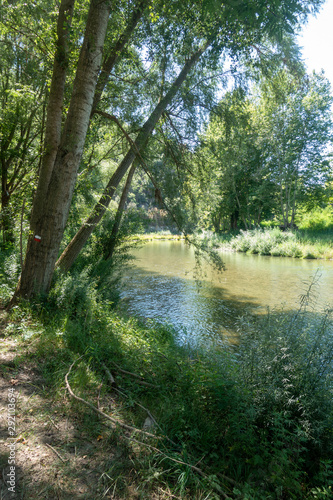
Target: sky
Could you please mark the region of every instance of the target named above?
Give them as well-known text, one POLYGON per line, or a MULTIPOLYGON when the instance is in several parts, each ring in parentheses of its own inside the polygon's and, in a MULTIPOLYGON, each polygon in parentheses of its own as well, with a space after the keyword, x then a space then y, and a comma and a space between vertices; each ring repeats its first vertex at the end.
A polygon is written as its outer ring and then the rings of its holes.
POLYGON ((305 25, 299 38, 299 45, 304 48, 302 50, 303 58, 307 66, 309 73, 313 70, 319 71, 324 68, 326 77, 330 80, 333 89, 333 0, 327 0, 316 17, 311 17, 306 25, 305 25))

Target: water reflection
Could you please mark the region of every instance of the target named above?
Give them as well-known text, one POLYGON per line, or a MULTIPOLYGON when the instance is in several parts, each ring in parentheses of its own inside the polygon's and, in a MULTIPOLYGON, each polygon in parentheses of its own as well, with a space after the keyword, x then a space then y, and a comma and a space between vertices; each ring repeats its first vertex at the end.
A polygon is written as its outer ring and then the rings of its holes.
POLYGON ((219 276, 206 264, 203 270, 206 276, 199 290, 193 277, 195 262, 194 251, 182 242, 151 242, 134 252, 136 259, 135 264, 123 279, 121 291, 122 302, 131 314, 169 322, 178 330, 181 342, 197 340, 221 343, 225 341, 236 341, 238 333, 236 319, 246 312, 258 314, 265 312, 269 308, 283 307, 287 310, 298 309, 300 295, 306 291, 312 278, 318 271, 321 275, 316 291, 318 295, 316 307, 318 311, 331 302, 333 289, 333 262, 308 261, 285 258, 266 257, 229 253, 222 254, 227 269, 219 276))

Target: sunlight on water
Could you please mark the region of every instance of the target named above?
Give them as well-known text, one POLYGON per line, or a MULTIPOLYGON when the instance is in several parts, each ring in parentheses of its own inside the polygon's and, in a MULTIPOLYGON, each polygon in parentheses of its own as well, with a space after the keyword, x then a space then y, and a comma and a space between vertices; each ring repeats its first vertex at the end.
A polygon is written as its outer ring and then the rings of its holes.
POLYGON ((300 296, 306 292, 313 276, 320 275, 319 284, 315 287, 316 309, 320 310, 332 303, 333 291, 333 262, 304 260, 229 253, 222 254, 227 269, 219 275, 210 267, 206 265, 203 269, 206 276, 199 289, 193 275, 195 260, 193 250, 182 242, 148 242, 144 247, 132 253, 136 258, 133 266, 124 277, 121 288, 122 305, 132 314, 147 318, 169 322, 175 327, 182 342, 207 341, 216 343, 237 342, 237 318, 248 312, 255 313, 264 313, 268 308, 298 309, 300 296))

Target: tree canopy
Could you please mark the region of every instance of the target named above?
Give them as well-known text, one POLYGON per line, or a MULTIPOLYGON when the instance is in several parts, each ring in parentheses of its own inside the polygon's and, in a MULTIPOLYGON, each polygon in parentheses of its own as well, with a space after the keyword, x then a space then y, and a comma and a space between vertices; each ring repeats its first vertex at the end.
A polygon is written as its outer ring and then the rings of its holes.
POLYGON ((70 268, 105 212, 136 157, 139 171, 149 175, 158 192, 158 182, 167 190, 174 184, 174 197, 165 195, 175 209, 185 203, 189 192, 192 205, 198 206, 204 183, 214 195, 210 198, 208 209, 215 228, 221 227, 221 217, 229 217, 231 226, 242 220, 245 226, 260 221, 264 214, 273 210, 267 194, 279 189, 281 213, 284 223, 292 222, 297 198, 310 190, 310 178, 314 171, 318 172, 317 183, 321 183, 327 166, 321 146, 326 141, 330 125, 327 113, 329 90, 320 74, 297 82, 297 76, 275 69, 284 55, 290 67, 294 61, 290 41, 296 28, 321 7, 322 0, 275 0, 269 3, 256 0, 246 2, 206 0, 193 2, 140 0, 133 2, 86 1, 76 5, 73 0, 65 0, 51 5, 39 0, 32 4, 4 1, 0 9, 0 27, 4 53, 1 67, 3 114, 1 123, 2 231, 5 236, 10 229, 5 215, 9 209, 8 196, 37 179, 36 191, 17 196, 16 215, 25 195, 28 199, 30 227, 25 260, 16 296, 28 296, 49 290, 56 262, 64 269, 70 268), (264 76, 258 85, 260 99, 250 92, 230 91, 221 99, 221 95, 232 82, 247 74, 251 67, 253 82, 255 69, 264 76), (281 130, 278 115, 288 135, 284 139, 290 150, 281 157, 278 134, 281 130), (75 201, 80 192, 89 203, 78 213, 75 201), (195 180, 188 177, 188 172, 199 171, 195 180), (201 158, 192 169, 193 154, 201 158), (210 123, 202 135, 202 127, 207 118, 210 123), (216 120, 223 113, 231 119, 216 120))

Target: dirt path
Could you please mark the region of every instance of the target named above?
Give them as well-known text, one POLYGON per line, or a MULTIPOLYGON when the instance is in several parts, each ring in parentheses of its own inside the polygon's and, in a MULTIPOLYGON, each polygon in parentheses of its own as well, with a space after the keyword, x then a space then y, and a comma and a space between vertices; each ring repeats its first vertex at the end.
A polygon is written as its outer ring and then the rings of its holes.
POLYGON ((71 407, 65 394, 63 398, 53 398, 43 380, 33 359, 22 362, 23 346, 11 338, 4 336, 5 321, 3 315, 0 319, 2 328, 0 332, 0 467, 1 472, 0 487, 0 500, 19 499, 85 499, 112 498, 110 485, 106 485, 105 474, 117 457, 118 449, 107 444, 103 438, 92 439, 81 431, 80 420, 71 407))

